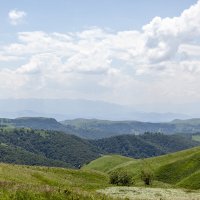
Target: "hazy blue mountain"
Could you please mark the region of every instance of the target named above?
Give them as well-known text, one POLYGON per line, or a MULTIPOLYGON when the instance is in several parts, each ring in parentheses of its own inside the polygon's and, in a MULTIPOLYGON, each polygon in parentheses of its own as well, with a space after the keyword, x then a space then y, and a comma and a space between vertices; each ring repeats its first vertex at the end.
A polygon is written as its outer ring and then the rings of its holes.
POLYGON ((176 124, 176 125, 180 124, 191 125, 196 126, 200 126, 200 118, 193 118, 191 119, 186 119, 184 120, 176 119, 171 122, 171 124, 176 124))
POLYGON ((58 120, 72 119, 79 118, 92 118, 112 120, 132 120, 154 122, 163 122, 170 121, 174 119, 185 119, 190 117, 187 115, 175 113, 166 113, 146 112, 142 112, 138 111, 134 108, 129 106, 124 106, 110 103, 101 101, 95 101, 85 100, 75 99, 77 100, 69 99, 0 99, 0 117, 12 118, 23 117, 42 117, 55 118, 58 120))

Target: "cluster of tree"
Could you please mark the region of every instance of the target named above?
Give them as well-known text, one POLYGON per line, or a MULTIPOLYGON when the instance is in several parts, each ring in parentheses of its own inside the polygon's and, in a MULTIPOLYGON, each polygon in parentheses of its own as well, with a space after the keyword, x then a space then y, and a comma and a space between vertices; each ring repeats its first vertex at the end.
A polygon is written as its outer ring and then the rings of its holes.
POLYGON ((93 145, 89 141, 76 137, 78 136, 70 135, 61 132, 40 130, 35 130, 24 128, 16 129, 18 128, 0 128, 0 161, 7 162, 22 164, 26 164, 35 165, 37 164, 53 166, 63 166, 76 167, 99 157, 99 153, 93 145), (30 159, 34 157, 36 159, 30 159), (38 160, 44 160, 39 162, 38 160))

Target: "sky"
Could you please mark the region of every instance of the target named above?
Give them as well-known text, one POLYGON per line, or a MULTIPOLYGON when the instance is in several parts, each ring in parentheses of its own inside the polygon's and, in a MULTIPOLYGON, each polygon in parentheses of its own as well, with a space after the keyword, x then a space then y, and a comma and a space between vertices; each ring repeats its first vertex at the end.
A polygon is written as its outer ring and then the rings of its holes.
POLYGON ((0 98, 55 98, 85 99, 109 102, 125 105, 159 105, 164 106, 174 104, 200 102, 200 1, 194 0, 153 0, 149 1, 145 0, 103 0, 99 1, 89 0, 39 0, 0 0, 0 98))

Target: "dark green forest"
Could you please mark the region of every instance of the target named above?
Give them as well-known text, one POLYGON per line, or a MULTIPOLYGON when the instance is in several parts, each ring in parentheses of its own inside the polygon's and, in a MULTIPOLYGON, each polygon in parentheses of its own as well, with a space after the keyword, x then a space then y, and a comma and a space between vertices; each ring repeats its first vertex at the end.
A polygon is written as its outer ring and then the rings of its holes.
POLYGON ((191 137, 185 137, 178 135, 166 135, 159 133, 147 133, 140 135, 123 135, 97 140, 88 140, 80 138, 76 136, 57 131, 35 130, 28 128, 23 128, 1 127, 0 130, 0 161, 3 162, 20 164, 33 165, 55 166, 77 168, 99 157, 104 154, 118 154, 135 158, 143 158, 161 155, 193 147, 199 145, 199 141, 193 141, 191 137))
POLYGON ((1 141, 0 150, 0 154, 1 156, 0 161, 5 162, 21 164, 37 165, 58 166, 78 167, 78 166, 88 162, 98 157, 99 153, 95 147, 88 141, 77 137, 78 136, 70 135, 65 133, 53 131, 37 130, 30 129, 24 128, 16 129, 18 128, 0 128, 0 143, 1 141))
POLYGON ((147 132, 141 135, 124 135, 101 139, 99 140, 93 140, 92 143, 93 144, 99 149, 104 152, 112 154, 119 154, 125 156, 136 158, 145 158, 150 157, 157 156, 178 151, 196 146, 200 144, 199 142, 195 141, 192 140, 192 137, 187 136, 173 135, 165 135, 161 133, 155 133, 147 132))

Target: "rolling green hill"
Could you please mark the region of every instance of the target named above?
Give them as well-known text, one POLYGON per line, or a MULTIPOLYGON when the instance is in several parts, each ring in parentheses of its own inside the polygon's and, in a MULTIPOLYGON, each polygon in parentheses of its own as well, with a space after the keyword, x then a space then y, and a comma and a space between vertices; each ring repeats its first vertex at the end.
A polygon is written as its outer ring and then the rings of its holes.
POLYGON ((110 171, 112 169, 121 164, 123 164, 129 162, 129 161, 131 162, 134 160, 131 158, 118 155, 106 155, 101 157, 96 160, 91 161, 88 165, 83 166, 83 169, 96 170, 96 171, 105 172, 105 173, 110 171))
POLYGON ((163 156, 144 159, 134 159, 116 155, 107 155, 99 158, 93 161, 79 170, 68 169, 64 168, 57 168, 8 164, 0 163, 0 199, 3 200, 72 200, 111 200, 110 195, 124 198, 129 197, 134 200, 139 199, 148 199, 151 195, 152 199, 163 199, 164 196, 166 200, 172 199, 176 199, 180 200, 183 194, 185 200, 195 199, 200 200, 200 181, 200 147, 196 147, 191 149, 163 156), (133 187, 113 187, 113 185, 109 184, 109 173, 121 169, 126 170, 131 173, 134 179, 133 187), (144 165, 149 167, 154 173, 154 181, 152 186, 145 188, 140 179, 140 170, 144 165))
POLYGON ((135 182, 135 185, 139 186, 143 185, 140 179, 140 173, 142 168, 147 167, 154 173, 154 186, 161 187, 183 187, 189 189, 200 189, 200 147, 196 147, 191 149, 178 152, 157 157, 149 158, 141 160, 142 159, 136 159, 130 160, 126 158, 122 157, 110 156, 110 159, 106 156, 97 159, 93 161, 87 165, 83 167, 83 169, 92 170, 97 170, 97 171, 109 173, 113 171, 122 169, 130 172, 134 178, 135 182), (110 160, 114 160, 115 163, 119 163, 115 165, 110 164, 110 160))

